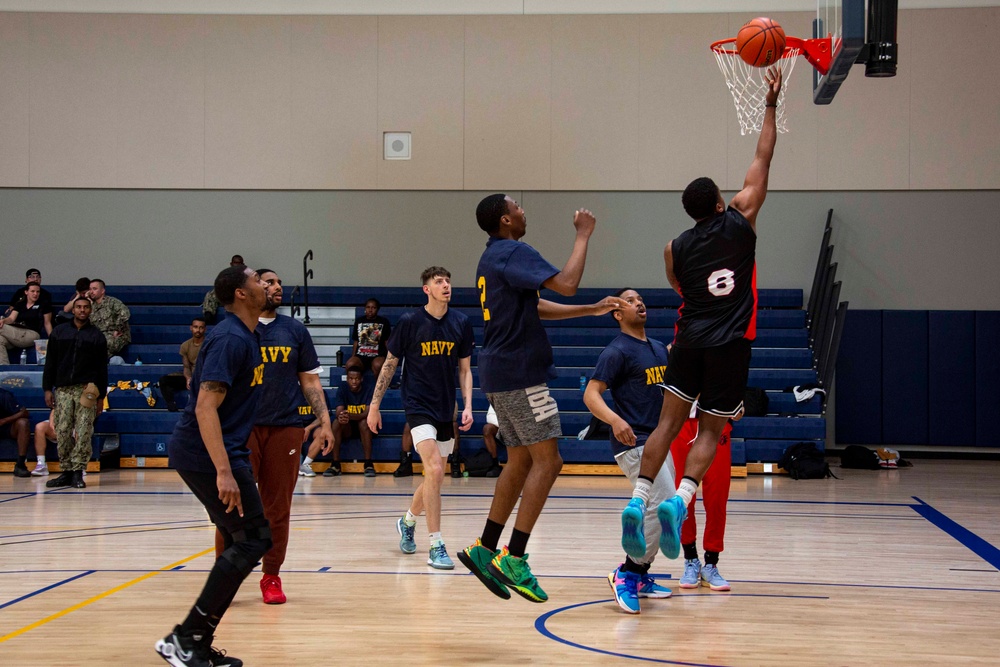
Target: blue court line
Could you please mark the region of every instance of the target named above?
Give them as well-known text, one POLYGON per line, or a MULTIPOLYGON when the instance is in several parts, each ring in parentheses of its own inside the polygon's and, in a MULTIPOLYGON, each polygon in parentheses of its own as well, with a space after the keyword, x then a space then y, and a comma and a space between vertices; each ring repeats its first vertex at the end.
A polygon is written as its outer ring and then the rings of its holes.
POLYGON ((912 509, 995 568, 1000 569, 1000 549, 959 524, 917 497, 913 498, 919 504, 911 505, 912 509))
POLYGON ((58 587, 65 584, 89 575, 94 574, 97 570, 88 570, 69 578, 42 588, 13 600, 3 604, 0 604, 0 610, 13 605, 17 603, 58 587))
POLYGON ((7 498, 0 501, 2 503, 10 502, 26 498, 34 497, 37 494, 31 493, 26 494, 11 498, 7 498))

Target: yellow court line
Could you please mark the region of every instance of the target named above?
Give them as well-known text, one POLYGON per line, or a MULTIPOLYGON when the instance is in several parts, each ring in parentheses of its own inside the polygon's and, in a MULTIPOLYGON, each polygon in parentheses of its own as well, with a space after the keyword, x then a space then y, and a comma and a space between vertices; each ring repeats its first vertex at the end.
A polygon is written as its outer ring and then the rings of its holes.
POLYGON ((152 577, 162 572, 169 571, 181 565, 214 551, 213 547, 197 553, 184 559, 166 566, 157 571, 153 571, 90 598, 15 631, 0 637, 0 643, 4 642, 73 612, 152 577))

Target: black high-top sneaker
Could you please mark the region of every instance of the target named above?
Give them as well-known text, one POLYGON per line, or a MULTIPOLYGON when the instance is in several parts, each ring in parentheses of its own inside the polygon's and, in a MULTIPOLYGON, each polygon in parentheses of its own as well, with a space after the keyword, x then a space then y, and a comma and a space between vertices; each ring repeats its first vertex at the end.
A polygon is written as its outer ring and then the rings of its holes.
POLYGON ((73 471, 64 471, 57 477, 46 482, 46 487, 51 488, 58 488, 71 486, 73 482, 73 471))
POLYGON ((393 476, 398 478, 411 476, 413 475, 412 452, 402 452, 400 456, 400 464, 397 469, 393 472, 393 476))

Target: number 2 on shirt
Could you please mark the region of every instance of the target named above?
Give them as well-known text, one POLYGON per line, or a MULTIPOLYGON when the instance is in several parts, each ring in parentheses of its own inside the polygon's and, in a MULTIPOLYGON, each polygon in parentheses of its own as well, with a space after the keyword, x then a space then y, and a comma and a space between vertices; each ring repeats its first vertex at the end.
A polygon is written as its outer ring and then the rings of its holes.
POLYGON ((486 280, 484 276, 480 276, 477 282, 477 286, 480 291, 480 295, 481 305, 483 313, 484 321, 490 321, 490 310, 485 306, 486 298, 486 280))

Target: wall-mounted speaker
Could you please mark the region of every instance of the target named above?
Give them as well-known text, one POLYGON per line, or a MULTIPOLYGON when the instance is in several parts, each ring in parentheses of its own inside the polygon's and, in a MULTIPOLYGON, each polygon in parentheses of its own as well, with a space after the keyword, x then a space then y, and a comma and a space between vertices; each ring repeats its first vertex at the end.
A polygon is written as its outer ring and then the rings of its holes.
POLYGON ((384 159, 389 160, 407 160, 411 159, 411 132, 384 132, 384 159))

